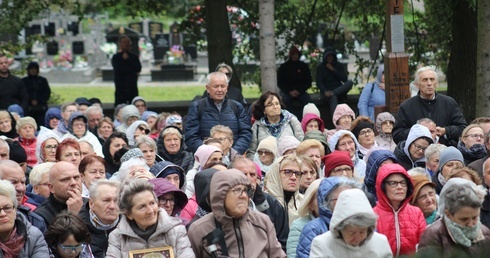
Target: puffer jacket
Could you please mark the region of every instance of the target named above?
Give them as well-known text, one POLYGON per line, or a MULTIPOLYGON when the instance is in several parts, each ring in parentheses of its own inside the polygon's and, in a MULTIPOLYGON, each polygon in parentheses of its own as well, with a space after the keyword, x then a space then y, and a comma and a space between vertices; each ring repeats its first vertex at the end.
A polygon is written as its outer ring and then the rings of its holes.
POLYGON ((351 158, 354 164, 354 177, 358 180, 363 181, 361 180, 365 177, 366 165, 365 161, 359 158, 358 149, 359 151, 359 146, 360 146, 354 134, 349 131, 345 130, 339 130, 329 139, 328 144, 331 151, 334 151, 340 138, 346 134, 347 134, 352 138, 355 143, 356 149, 355 154, 353 158, 351 158))
POLYGON ((20 136, 14 139, 14 140, 18 141, 25 151, 27 156, 27 165, 31 167, 33 167, 37 162, 36 154, 36 150, 37 138, 35 137, 31 139, 25 139, 20 136))
MULTIPOLYGON (((229 257, 237 257, 241 258, 250 257, 287 257, 281 248, 281 244, 277 241, 276 234, 273 224, 268 216, 257 211, 249 210, 239 218, 233 218, 226 214, 224 204, 228 190, 238 185, 250 186, 250 181, 241 171, 234 169, 216 172, 211 179, 210 192, 210 198, 212 213, 208 214, 191 224, 189 231, 189 236, 194 252, 197 257, 212 257, 207 247, 211 245, 207 240, 207 236, 216 229, 216 221, 220 223, 223 233, 229 257)), ((216 244, 218 256, 222 255, 222 247, 218 244, 216 244)))
POLYGON ((299 240, 296 253, 296 258, 303 257, 309 257, 310 253, 311 244, 313 240, 316 236, 320 235, 328 231, 330 226, 330 222, 332 215, 332 211, 327 208, 325 204, 326 197, 334 190, 338 187, 339 182, 347 180, 347 179, 340 177, 330 177, 322 179, 322 180, 317 191, 317 200, 319 212, 319 217, 314 219, 310 221, 303 227, 299 240))
POLYGON ((360 95, 358 103, 359 115, 361 116, 365 116, 369 117, 372 121, 375 121, 374 110, 375 106, 384 106, 386 103, 386 99, 385 90, 380 87, 380 83, 382 83, 382 78, 384 71, 384 65, 380 65, 378 68, 376 80, 373 82, 367 83, 360 95))
POLYGON ((382 162, 387 161, 385 160, 391 159, 394 163, 398 163, 396 156, 391 152, 387 150, 374 150, 369 156, 367 161, 366 174, 364 181, 364 185, 367 191, 373 195, 377 202, 376 187, 376 180, 378 172, 382 162))
POLYGON ((420 138, 424 137, 428 140, 431 145, 433 140, 430 132, 427 127, 423 126, 419 124, 415 124, 410 130, 409 134, 406 141, 403 141, 399 143, 394 152, 395 156, 396 156, 399 163, 401 165, 407 170, 417 167, 421 167, 425 168, 427 159, 424 154, 421 158, 416 160, 412 160, 409 150, 410 145, 415 141, 420 138))
POLYGON ((296 257, 297 246, 298 246, 301 233, 302 230, 306 224, 315 218, 311 213, 309 216, 305 217, 301 217, 293 221, 291 225, 290 230, 287 241, 287 256, 288 258, 292 258, 296 257))
POLYGON ((210 136, 210 129, 217 124, 229 126, 233 133, 233 147, 237 152, 241 154, 245 153, 250 144, 252 135, 250 121, 248 118, 245 108, 239 103, 226 97, 222 104, 221 110, 219 110, 213 100, 209 97, 205 98, 207 99, 194 101, 190 104, 184 130, 185 136, 185 142, 190 151, 195 153, 198 147, 202 145, 203 139, 210 136), (199 111, 199 101, 205 101, 204 110, 199 111), (235 108, 230 106, 235 104, 235 108), (201 117, 198 116, 202 113, 201 117))
MULTIPOLYGON (((304 133, 301 124, 297 118, 293 114, 286 110, 281 110, 281 120, 284 119, 283 125, 280 133, 276 139, 280 139, 286 135, 293 136, 300 141, 302 141, 304 137, 304 133)), ((255 121, 252 127, 252 138, 250 146, 248 150, 247 156, 252 159, 256 151, 260 142, 267 137, 272 135, 269 131, 269 129, 260 119, 255 121)))
MULTIPOLYGON (((172 163, 181 167, 184 171, 188 171, 192 169, 194 165, 194 154, 186 150, 186 146, 183 137, 181 138, 180 147, 179 151, 175 154, 171 154, 166 150, 163 139, 163 136, 160 134, 157 141, 157 146, 158 154, 166 161, 172 162, 172 163)), ((166 128, 172 127, 176 129, 183 135, 181 130, 177 127, 173 126, 167 126, 166 128)), ((163 129, 162 132, 163 134, 163 129)))
POLYGON ((301 125, 304 133, 305 132, 306 134, 306 129, 307 125, 311 120, 315 120, 317 121, 319 126, 318 130, 322 132, 324 132, 325 129, 323 120, 318 116, 315 114, 309 113, 304 115, 303 118, 301 122, 301 125))
POLYGON ((333 136, 337 131, 345 129, 338 125, 337 123, 340 118, 345 115, 350 115, 353 121, 356 117, 355 112, 346 104, 338 104, 336 108, 332 117, 332 121, 334 126, 335 126, 335 129, 329 130, 327 131, 327 135, 328 139, 326 140, 330 140, 331 136, 333 136))
POLYGON ((384 112, 377 115, 375 126, 376 130, 379 134, 375 137, 375 141, 377 142, 379 147, 389 150, 393 152, 395 149, 397 145, 393 140, 393 137, 391 133, 389 134, 383 133, 381 127, 382 123, 386 121, 390 121, 395 122, 395 119, 393 115, 392 115, 388 112, 384 112))
POLYGON ((109 240, 109 245, 106 257, 121 258, 129 258, 129 251, 141 249, 145 249, 166 246, 172 246, 175 257, 195 257, 190 244, 185 228, 180 219, 167 216, 166 211, 160 208, 158 212, 158 218, 156 231, 149 237, 148 241, 146 241, 136 234, 132 228, 126 216, 122 217, 120 222, 115 230, 110 233, 109 240))
POLYGON ((82 113, 77 111, 71 114, 69 120, 68 128, 68 132, 60 139, 60 142, 64 140, 65 139, 70 138, 74 139, 78 142, 82 141, 86 141, 90 143, 92 146, 97 156, 104 157, 104 156, 100 142, 96 136, 92 133, 89 131, 88 124, 86 116, 82 113), (86 130, 85 134, 81 137, 80 138, 74 135, 73 128, 73 120, 78 118, 83 118, 86 125, 86 130))
POLYGON ((409 255, 415 252, 416 246, 419 242, 420 238, 426 227, 426 223, 423 214, 419 208, 408 204, 411 198, 414 190, 413 183, 405 169, 398 164, 385 164, 380 169, 376 181, 376 191, 378 198, 378 202, 373 211, 378 215, 377 228, 377 232, 385 235, 388 239, 393 255, 397 257, 401 255, 409 255), (395 173, 402 174, 407 180, 407 198, 401 203, 400 207, 396 212, 392 207, 386 194, 383 190, 384 186, 383 183, 386 178, 395 173))
MULTIPOLYGON (((293 221, 298 218, 298 209, 301 202, 303 198, 303 195, 299 193, 299 186, 298 188, 290 199, 288 203, 286 203, 285 196, 282 184, 279 166, 282 161, 284 156, 277 159, 271 164, 270 169, 266 176, 264 180, 264 188, 267 192, 278 200, 280 204, 284 207, 288 215, 289 227, 293 221)), ((300 180, 297 180, 298 185, 300 180)))
POLYGON ((334 48, 329 47, 325 49, 323 57, 323 61, 318 65, 316 73, 316 80, 317 86, 322 94, 323 95, 325 91, 331 91, 343 84, 341 83, 347 81, 347 73, 345 70, 344 65, 337 60, 336 51, 334 48), (326 59, 329 54, 333 54, 334 58, 332 65, 335 70, 333 71, 329 70, 326 66, 326 59))
POLYGON ((351 217, 360 214, 366 214, 375 215, 363 191, 358 189, 344 190, 340 195, 336 204, 336 208, 332 215, 330 226, 331 230, 314 238, 311 248, 310 257, 323 258, 333 258, 342 257, 357 258, 376 257, 378 258, 393 257, 387 238, 383 235, 368 229, 367 237, 360 246, 355 246, 345 243, 338 228, 338 224, 351 217))
MULTIPOLYGON (((15 222, 15 226, 17 229, 17 234, 23 236, 25 240, 24 245, 18 257, 23 257, 50 258, 48 247, 42 232, 37 228, 31 225, 25 217, 19 213, 17 213, 15 222)), ((0 258, 4 257, 3 251, 0 250, 0 258)))

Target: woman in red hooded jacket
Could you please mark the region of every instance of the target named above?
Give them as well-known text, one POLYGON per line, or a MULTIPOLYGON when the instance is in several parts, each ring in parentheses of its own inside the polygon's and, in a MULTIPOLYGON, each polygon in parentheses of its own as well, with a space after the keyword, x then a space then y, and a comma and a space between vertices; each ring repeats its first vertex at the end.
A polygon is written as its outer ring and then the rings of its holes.
POLYGON ((376 191, 378 198, 378 202, 374 210, 379 217, 377 224, 377 232, 383 234, 387 237, 393 253, 395 257, 402 255, 408 255, 414 253, 421 236, 427 226, 422 212, 416 207, 409 204, 411 198, 413 193, 413 184, 410 177, 404 168, 398 164, 385 164, 380 169, 376 181, 376 191))

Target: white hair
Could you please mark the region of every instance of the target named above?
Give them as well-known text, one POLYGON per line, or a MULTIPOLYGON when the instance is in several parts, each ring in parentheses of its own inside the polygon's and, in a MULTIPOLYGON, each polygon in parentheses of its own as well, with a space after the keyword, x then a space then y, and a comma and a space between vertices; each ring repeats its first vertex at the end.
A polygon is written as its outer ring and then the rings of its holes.
POLYGON ((42 163, 34 166, 29 175, 29 182, 33 187, 38 185, 41 182, 44 175, 44 174, 48 174, 50 170, 55 163, 56 162, 45 162, 47 163, 42 163))
POLYGON ((149 171, 149 167, 147 165, 145 160, 137 158, 138 159, 133 159, 135 158, 131 159, 122 163, 120 168, 118 172, 120 181, 122 182, 129 174, 131 172, 131 168, 138 166, 139 166, 143 167, 149 171))

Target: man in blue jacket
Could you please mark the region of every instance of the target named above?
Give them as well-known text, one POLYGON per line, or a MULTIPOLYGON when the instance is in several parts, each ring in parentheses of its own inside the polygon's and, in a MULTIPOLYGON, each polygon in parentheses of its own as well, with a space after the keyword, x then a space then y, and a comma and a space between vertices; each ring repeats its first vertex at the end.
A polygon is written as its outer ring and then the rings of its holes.
POLYGON ((207 97, 195 101, 190 104, 184 131, 185 137, 185 142, 188 148, 194 153, 202 143, 204 139, 210 136, 210 129, 216 125, 224 125, 230 127, 233 133, 233 144, 232 148, 236 150, 239 154, 244 154, 249 147, 252 135, 250 122, 247 115, 244 107, 238 102, 227 98, 226 96, 228 88, 227 78, 225 74, 220 72, 213 72, 207 76, 208 82, 206 89, 208 93, 207 97))

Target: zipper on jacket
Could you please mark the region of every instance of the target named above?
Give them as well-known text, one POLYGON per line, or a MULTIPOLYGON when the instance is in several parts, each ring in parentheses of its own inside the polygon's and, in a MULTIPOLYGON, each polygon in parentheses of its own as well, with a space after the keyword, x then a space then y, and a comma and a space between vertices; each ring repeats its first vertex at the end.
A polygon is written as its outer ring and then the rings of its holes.
POLYGON ((399 257, 400 253, 401 243, 400 229, 398 215, 399 212, 398 211, 394 211, 395 226, 396 234, 396 246, 397 250, 396 251, 396 256, 394 257, 399 257))
POLYGON ((238 247, 239 253, 239 257, 241 258, 245 258, 244 252, 244 248, 243 239, 238 219, 233 219, 234 229, 237 240, 238 247))

